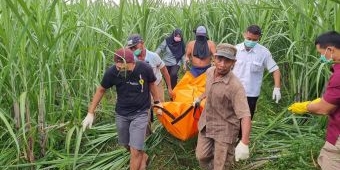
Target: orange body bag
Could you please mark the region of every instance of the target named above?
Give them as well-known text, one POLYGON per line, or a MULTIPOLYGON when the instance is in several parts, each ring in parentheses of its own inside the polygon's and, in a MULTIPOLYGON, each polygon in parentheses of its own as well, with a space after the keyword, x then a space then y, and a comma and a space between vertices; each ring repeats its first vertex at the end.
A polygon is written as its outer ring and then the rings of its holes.
MULTIPOLYGON (((157 114, 156 115, 158 119, 170 134, 179 139, 184 141, 193 137, 197 135, 198 131, 197 124, 204 107, 205 100, 201 100, 200 106, 196 107, 193 106, 194 99, 203 94, 205 90, 206 74, 204 73, 197 77, 193 77, 191 73, 188 70, 183 77, 173 90, 175 96, 171 102, 162 102, 163 106, 161 115, 157 114)), ((156 109, 156 106, 153 108, 156 109)))

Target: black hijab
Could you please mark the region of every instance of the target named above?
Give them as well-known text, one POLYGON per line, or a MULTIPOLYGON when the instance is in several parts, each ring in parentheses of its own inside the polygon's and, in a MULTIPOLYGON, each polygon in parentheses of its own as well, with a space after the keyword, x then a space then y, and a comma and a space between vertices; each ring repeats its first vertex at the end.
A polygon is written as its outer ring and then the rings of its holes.
POLYGON ((182 31, 179 29, 175 29, 172 34, 168 37, 166 39, 166 43, 172 53, 175 57, 177 62, 181 60, 181 59, 185 53, 185 45, 183 40, 182 31), (182 36, 181 37, 181 41, 178 42, 174 41, 174 37, 178 35, 182 36))
POLYGON ((196 40, 194 46, 193 52, 193 56, 197 57, 202 59, 203 58, 210 56, 209 45, 208 47, 208 42, 207 42, 208 40, 206 36, 196 36, 196 40))

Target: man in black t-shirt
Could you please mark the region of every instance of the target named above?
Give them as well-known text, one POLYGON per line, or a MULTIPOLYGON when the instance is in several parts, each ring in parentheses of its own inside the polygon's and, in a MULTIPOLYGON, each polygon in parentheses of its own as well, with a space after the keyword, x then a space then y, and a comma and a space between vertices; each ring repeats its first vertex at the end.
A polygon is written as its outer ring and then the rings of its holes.
POLYGON ((116 87, 117 97, 117 101, 115 109, 116 114, 115 118, 118 134, 119 143, 128 149, 131 154, 130 165, 130 169, 145 169, 148 156, 144 151, 144 146, 145 134, 148 122, 148 113, 151 106, 151 98, 150 93, 152 94, 156 105, 160 105, 159 98, 157 93, 156 86, 154 83, 156 79, 150 66, 144 62, 134 61, 133 51, 122 48, 115 52, 114 59, 116 64, 110 67, 105 73, 101 82, 101 84, 97 89, 95 95, 94 95, 86 117, 83 122, 83 130, 87 127, 91 128, 94 118, 95 109, 100 101, 106 90, 114 86, 116 87))

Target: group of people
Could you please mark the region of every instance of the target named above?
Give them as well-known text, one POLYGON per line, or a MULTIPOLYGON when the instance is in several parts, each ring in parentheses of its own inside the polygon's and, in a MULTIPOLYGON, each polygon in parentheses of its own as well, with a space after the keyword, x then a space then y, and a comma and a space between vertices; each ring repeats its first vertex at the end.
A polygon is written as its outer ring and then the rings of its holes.
MULTIPOLYGON (((144 45, 143 38, 138 34, 132 34, 128 38, 126 47, 116 50, 114 56, 115 65, 106 70, 100 85, 97 89, 90 104, 87 115, 83 121, 83 128, 91 127, 95 116, 95 110, 106 90, 115 86, 117 93, 117 101, 115 109, 119 144, 125 146, 131 154, 130 169, 135 170, 147 169, 148 156, 144 150, 144 140, 152 131, 150 126, 151 104, 161 107, 164 99, 163 77, 165 81, 170 99, 177 95, 172 92, 178 81, 178 73, 181 66, 185 70, 189 70, 194 78, 204 73, 207 75, 205 92, 192 103, 196 106, 202 100, 206 98, 206 103, 198 123, 199 132, 197 141, 196 156, 202 169, 229 169, 235 161, 249 158, 249 150, 251 122, 255 112, 265 69, 273 74, 274 83, 273 98, 277 104, 281 98, 280 87, 280 71, 269 50, 265 47, 258 43, 262 35, 259 25, 250 25, 243 34, 244 42, 234 45, 223 43, 217 45, 207 37, 207 29, 203 26, 199 26, 195 31, 196 39, 185 44, 181 29, 175 29, 159 46, 155 52, 149 51, 144 45)), ((322 53, 325 61, 333 61, 334 72, 323 99, 319 102, 307 105, 310 112, 329 114, 331 119, 327 135, 328 149, 324 147, 319 163, 321 167, 326 166, 339 168, 340 160, 333 160, 334 156, 340 159, 340 111, 338 107, 340 103, 340 70, 338 62, 340 63, 340 35, 336 32, 322 34, 315 43, 318 52, 322 53), (333 153, 327 155, 328 151, 333 153), (322 108, 327 105, 327 109, 322 108), (329 147, 333 147, 331 152, 329 147)))

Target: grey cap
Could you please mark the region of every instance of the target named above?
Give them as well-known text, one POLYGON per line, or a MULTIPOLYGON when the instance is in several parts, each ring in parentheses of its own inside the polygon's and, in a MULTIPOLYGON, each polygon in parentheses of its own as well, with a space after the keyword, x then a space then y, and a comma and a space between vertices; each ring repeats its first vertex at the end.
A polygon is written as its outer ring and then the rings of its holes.
POLYGON ((206 34, 207 32, 205 27, 204 26, 201 26, 197 27, 196 31, 196 35, 199 36, 206 36, 206 34))
POLYGON ((130 47, 128 48, 135 46, 139 43, 143 41, 142 37, 138 34, 131 34, 128 38, 127 43, 127 47, 130 47))
POLYGON ((236 60, 236 55, 237 49, 233 45, 226 43, 221 44, 217 45, 216 50, 217 52, 213 55, 218 56, 222 56, 232 60, 236 60))

